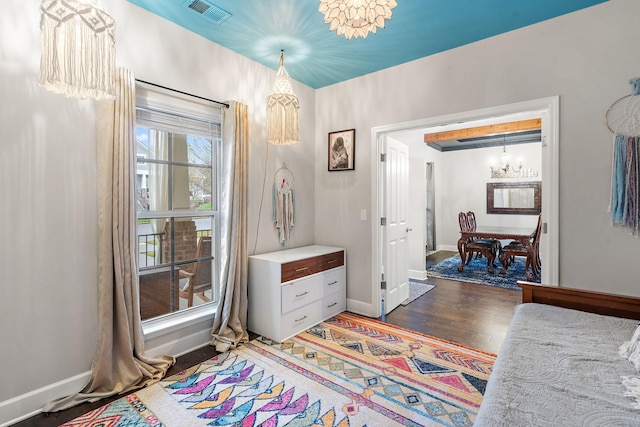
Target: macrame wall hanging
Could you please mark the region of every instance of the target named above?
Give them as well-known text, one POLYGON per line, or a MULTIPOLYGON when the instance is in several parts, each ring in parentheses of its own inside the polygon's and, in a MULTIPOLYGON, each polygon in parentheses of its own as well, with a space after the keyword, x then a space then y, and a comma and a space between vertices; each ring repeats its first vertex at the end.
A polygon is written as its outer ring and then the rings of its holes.
POLYGON ((273 219, 278 235, 280 243, 284 245, 287 240, 289 240, 291 231, 294 226, 294 197, 293 193, 294 181, 294 177, 292 172, 284 166, 276 171, 274 179, 273 198, 273 219))
POLYGON ((610 106, 605 115, 605 123, 613 135, 612 171, 611 182, 611 194, 609 210, 613 224, 629 228, 632 234, 638 236, 640 228, 640 77, 630 81, 632 88, 632 93, 617 100, 610 106))
POLYGON ((115 65, 115 23, 112 17, 105 12, 99 0, 42 0, 41 5, 41 45, 40 84, 48 90, 74 98, 113 99, 115 92, 115 77, 117 73, 115 65))

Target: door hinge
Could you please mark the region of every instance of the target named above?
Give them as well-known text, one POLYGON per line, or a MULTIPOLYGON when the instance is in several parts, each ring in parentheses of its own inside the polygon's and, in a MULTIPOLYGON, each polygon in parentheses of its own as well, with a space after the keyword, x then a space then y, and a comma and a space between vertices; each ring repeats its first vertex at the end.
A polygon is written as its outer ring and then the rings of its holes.
POLYGON ((385 281, 381 281, 381 288, 382 290, 386 290, 387 288, 387 282, 385 281))
POLYGON ((382 217, 380 221, 380 225, 382 226, 386 226, 386 217, 382 217))
POLYGON ((380 160, 381 162, 385 162, 386 160, 386 155, 385 153, 381 153, 380 156, 380 160))
POLYGON ((545 221, 543 224, 543 234, 547 234, 547 225, 548 225, 545 221))

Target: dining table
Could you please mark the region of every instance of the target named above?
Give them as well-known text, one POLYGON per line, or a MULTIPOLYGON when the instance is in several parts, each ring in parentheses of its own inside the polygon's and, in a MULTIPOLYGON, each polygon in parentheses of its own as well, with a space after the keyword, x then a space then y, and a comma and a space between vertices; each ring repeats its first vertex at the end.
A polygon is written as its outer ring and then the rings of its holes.
MULTIPOLYGON (((466 242, 472 239, 490 239, 516 241, 520 242, 524 247, 531 251, 535 249, 532 244, 532 239, 536 231, 536 227, 521 227, 499 226, 477 226, 475 231, 460 231, 460 236, 457 245, 461 261, 458 271, 462 272, 467 260, 467 254, 465 248, 466 242)), ((504 265, 500 272, 503 275, 506 271, 508 266, 504 265)), ((534 258, 538 260, 539 254, 533 254, 534 258)), ((491 266, 488 266, 488 272, 492 272, 491 266)))

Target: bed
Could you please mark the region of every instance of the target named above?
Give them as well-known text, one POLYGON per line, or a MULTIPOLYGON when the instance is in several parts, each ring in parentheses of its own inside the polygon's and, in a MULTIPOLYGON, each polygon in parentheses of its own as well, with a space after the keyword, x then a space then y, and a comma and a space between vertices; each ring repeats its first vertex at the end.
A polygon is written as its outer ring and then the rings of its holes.
POLYGON ((488 382, 482 404, 474 426, 560 426, 564 427, 579 426, 640 426, 640 409, 634 408, 635 399, 624 395, 627 389, 621 378, 640 375, 632 362, 618 354, 623 342, 631 340, 640 320, 640 299, 597 292, 519 282, 523 292, 523 303, 517 306, 488 382))

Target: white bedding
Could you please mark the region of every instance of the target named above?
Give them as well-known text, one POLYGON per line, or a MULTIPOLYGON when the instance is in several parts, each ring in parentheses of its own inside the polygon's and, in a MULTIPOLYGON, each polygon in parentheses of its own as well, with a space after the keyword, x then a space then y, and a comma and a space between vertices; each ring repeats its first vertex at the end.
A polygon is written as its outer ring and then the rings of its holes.
POLYGON ((639 321, 587 313, 541 304, 522 304, 517 307, 489 379, 483 401, 474 425, 481 426, 537 427, 550 426, 572 427, 577 426, 611 427, 640 426, 640 410, 632 408, 633 400, 624 396, 626 389, 622 383, 621 376, 638 374, 631 362, 619 356, 618 350, 623 341, 629 341, 639 321))

